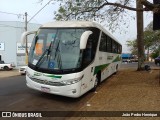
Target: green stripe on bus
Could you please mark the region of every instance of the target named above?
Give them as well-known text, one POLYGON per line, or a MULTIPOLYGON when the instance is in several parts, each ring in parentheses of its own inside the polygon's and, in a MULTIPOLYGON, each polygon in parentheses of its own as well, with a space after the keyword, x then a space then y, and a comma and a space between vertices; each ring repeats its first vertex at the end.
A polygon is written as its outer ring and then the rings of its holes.
POLYGON ((121 61, 121 57, 119 55, 112 61, 115 62, 121 61))
POLYGON ((103 64, 105 65, 100 65, 95 67, 94 74, 94 75, 98 73, 98 71, 102 71, 103 70, 110 65, 108 64, 103 64))
POLYGON ((43 76, 54 78, 62 78, 62 76, 50 75, 45 75, 43 76))

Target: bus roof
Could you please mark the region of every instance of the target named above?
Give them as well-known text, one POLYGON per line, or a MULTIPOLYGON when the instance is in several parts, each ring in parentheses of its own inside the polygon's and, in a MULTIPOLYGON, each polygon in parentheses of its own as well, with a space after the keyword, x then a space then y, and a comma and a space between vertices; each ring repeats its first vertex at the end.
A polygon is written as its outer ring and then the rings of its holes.
POLYGON ((95 22, 85 21, 57 21, 53 22, 50 22, 42 25, 41 28, 44 28, 42 27, 47 28, 66 28, 81 27, 81 28, 85 27, 83 28, 88 27, 95 27, 101 30, 108 35, 113 39, 119 43, 120 44, 116 39, 115 37, 114 37, 106 30, 99 24, 95 22))

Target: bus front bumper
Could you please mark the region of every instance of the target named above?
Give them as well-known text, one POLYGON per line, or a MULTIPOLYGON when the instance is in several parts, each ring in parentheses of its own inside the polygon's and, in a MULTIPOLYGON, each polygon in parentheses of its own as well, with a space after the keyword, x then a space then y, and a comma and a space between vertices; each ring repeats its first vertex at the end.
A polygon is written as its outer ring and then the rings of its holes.
POLYGON ((75 98, 77 98, 81 96, 80 87, 81 89, 81 81, 74 84, 63 86, 54 86, 42 84, 36 82, 31 80, 27 75, 26 78, 26 84, 29 88, 34 89, 39 91, 48 93, 58 95, 70 97, 75 98))

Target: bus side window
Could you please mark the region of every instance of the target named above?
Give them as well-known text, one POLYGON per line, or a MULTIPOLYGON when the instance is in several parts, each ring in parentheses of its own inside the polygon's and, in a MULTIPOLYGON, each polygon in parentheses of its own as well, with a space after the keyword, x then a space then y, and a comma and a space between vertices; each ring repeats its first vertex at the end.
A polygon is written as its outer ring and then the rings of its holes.
POLYGON ((121 46, 122 45, 118 44, 118 51, 117 51, 120 55, 121 53, 121 46))
POLYGON ((87 45, 85 51, 84 60, 85 64, 89 65, 88 64, 92 61, 92 42, 90 38, 87 43, 87 45))
POLYGON ((105 52, 106 52, 106 35, 102 32, 100 43, 99 50, 105 52))
POLYGON ((117 42, 113 41, 112 42, 112 51, 113 53, 117 53, 118 51, 118 49, 117 42))
POLYGON ((112 40, 108 35, 107 37, 107 52, 112 52, 112 47, 111 49, 112 45, 112 40))

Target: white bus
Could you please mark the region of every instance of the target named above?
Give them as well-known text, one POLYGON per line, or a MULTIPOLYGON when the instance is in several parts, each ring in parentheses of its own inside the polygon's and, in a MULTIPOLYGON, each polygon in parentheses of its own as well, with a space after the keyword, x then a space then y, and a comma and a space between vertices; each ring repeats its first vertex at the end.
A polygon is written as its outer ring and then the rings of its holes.
POLYGON ((29 34, 34 33, 36 34, 33 40, 30 50, 28 63, 28 67, 26 73, 26 83, 28 87, 36 90, 53 94, 59 95, 76 98, 79 97, 85 93, 90 90, 95 90, 100 83, 101 82, 114 73, 116 73, 120 66, 121 62, 121 51, 122 47, 120 43, 100 25, 94 22, 80 21, 59 21, 57 22, 52 22, 42 25, 37 32, 26 32, 22 35, 22 39, 25 40, 25 37, 29 34))

